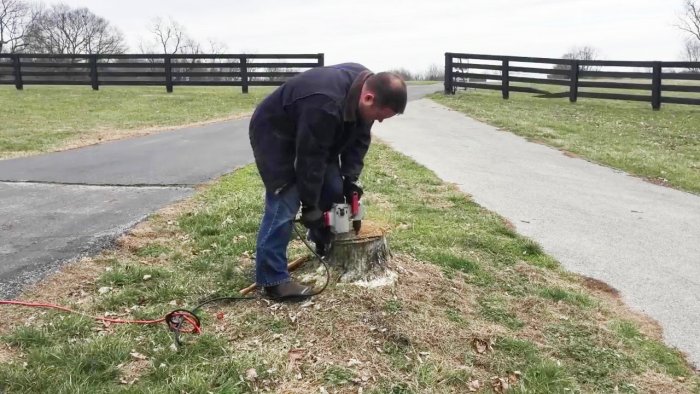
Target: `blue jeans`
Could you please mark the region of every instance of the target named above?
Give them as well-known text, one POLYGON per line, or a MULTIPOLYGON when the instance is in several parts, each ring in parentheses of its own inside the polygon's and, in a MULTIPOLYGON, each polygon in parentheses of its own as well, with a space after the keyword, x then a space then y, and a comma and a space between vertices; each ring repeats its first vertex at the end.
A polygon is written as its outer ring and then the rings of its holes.
MULTIPOLYGON (((278 194, 266 192, 265 199, 265 208, 257 238, 256 253, 256 283, 261 287, 272 286, 289 281, 290 277, 287 268, 287 248, 293 233, 294 220, 299 210, 301 203, 296 185, 291 185, 278 194)), ((334 202, 344 202, 343 191, 343 184, 338 165, 334 163, 327 166, 319 203, 319 208, 323 211, 329 210, 334 202)))

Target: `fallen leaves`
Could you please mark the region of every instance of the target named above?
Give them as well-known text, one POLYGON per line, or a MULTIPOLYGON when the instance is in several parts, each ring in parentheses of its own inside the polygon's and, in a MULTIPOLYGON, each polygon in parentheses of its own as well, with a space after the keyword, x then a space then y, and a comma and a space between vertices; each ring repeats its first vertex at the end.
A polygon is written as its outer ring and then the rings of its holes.
POLYGON ((303 358, 307 350, 300 348, 296 348, 294 349, 290 349, 288 353, 288 359, 287 372, 291 372, 298 369, 298 365, 303 358))
POLYGON ((133 350, 130 354, 132 358, 133 358, 136 360, 146 360, 148 357, 138 352, 134 351, 133 350))
POLYGON ((478 338, 474 338, 472 343, 474 347, 474 348, 478 354, 483 354, 487 352, 488 351, 493 351, 493 340, 491 339, 486 339, 486 340, 478 338))
POLYGON ((491 378, 491 382, 492 388, 496 393, 503 393, 510 389, 514 385, 519 381, 522 375, 520 371, 513 371, 508 373, 508 377, 503 377, 495 376, 491 378))
POLYGON ((509 389, 510 385, 507 378, 503 378, 496 376, 495 376, 491 378, 491 382, 492 388, 496 393, 503 393, 509 389))
POLYGON ((478 391, 481 387, 481 384, 479 380, 474 380, 469 382, 468 389, 470 392, 474 392, 478 391))
POLYGON ((253 382, 254 381, 259 377, 255 368, 251 368, 247 370, 246 371, 246 380, 253 382))

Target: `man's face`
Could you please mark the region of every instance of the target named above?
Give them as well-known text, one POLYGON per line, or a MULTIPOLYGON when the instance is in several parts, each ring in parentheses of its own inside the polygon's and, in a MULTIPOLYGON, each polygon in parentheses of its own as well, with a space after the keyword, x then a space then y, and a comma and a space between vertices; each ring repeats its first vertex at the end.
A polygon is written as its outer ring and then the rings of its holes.
POLYGON ((365 123, 370 123, 374 121, 382 122, 385 119, 395 116, 397 114, 391 108, 385 107, 381 107, 375 103, 374 94, 366 92, 362 94, 358 105, 358 109, 360 116, 365 123))

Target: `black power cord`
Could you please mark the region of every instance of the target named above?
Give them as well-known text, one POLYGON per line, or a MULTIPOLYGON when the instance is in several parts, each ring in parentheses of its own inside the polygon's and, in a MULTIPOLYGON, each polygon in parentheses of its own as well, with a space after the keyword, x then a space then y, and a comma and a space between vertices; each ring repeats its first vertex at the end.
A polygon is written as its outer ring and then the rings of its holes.
MULTIPOLYGON (((165 319, 166 323, 173 334, 174 343, 179 347, 183 345, 180 339, 180 332, 193 332, 197 333, 201 331, 201 325, 200 320, 195 313, 206 305, 221 302, 236 302, 256 299, 259 297, 251 296, 246 297, 236 296, 224 296, 206 299, 202 301, 191 310, 184 309, 180 309, 173 311, 166 315, 165 319), (193 327, 186 331, 182 327, 185 322, 193 327)), ((325 283, 321 289, 305 297, 309 298, 317 296, 323 292, 327 287, 330 281, 330 270, 323 256, 320 256, 302 235, 295 221, 294 230, 298 237, 321 263, 325 267, 326 279, 325 283)))

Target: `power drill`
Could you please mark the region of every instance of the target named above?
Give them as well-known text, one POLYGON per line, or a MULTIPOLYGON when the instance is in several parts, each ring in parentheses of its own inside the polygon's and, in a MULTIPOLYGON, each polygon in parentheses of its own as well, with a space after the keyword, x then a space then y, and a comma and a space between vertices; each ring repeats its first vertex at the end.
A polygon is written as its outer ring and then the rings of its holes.
POLYGON ((351 232, 351 226, 357 236, 361 228, 362 221, 364 214, 364 210, 358 193, 354 192, 350 203, 334 203, 330 211, 324 212, 324 222, 326 227, 330 227, 331 232, 336 235, 351 232))

